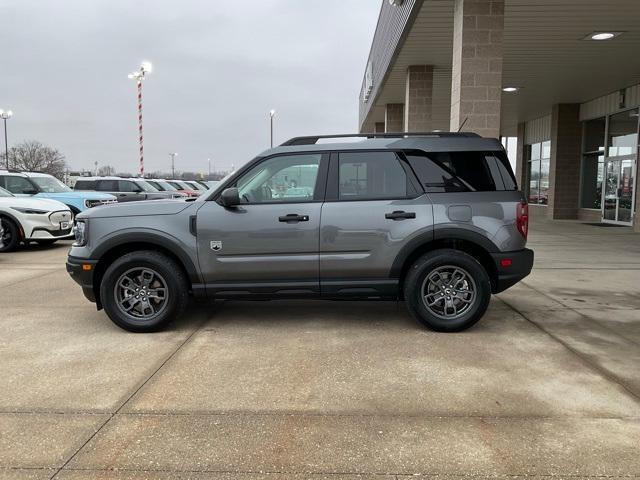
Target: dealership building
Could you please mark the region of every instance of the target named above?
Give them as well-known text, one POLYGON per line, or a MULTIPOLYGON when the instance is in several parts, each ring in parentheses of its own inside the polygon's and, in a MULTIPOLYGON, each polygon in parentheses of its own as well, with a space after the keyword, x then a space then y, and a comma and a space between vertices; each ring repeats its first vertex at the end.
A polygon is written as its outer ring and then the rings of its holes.
POLYGON ((640 221, 635 208, 640 201, 637 181, 640 92, 640 0, 383 0, 363 80, 360 98, 359 127, 362 132, 387 132, 470 131, 515 142, 515 169, 519 184, 528 197, 532 218, 573 219, 631 226, 640 232, 640 221))

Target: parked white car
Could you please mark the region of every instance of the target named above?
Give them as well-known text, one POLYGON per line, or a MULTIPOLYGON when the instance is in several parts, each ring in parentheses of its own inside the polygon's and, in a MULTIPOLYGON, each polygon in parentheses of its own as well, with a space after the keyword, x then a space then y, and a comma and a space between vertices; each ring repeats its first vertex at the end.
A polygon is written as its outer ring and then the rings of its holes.
POLYGON ((34 242, 44 245, 49 245, 61 239, 73 238, 73 215, 68 206, 55 200, 41 199, 30 197, 18 197, 0 187, 0 231, 2 231, 0 239, 0 252, 12 251, 22 242, 34 242))

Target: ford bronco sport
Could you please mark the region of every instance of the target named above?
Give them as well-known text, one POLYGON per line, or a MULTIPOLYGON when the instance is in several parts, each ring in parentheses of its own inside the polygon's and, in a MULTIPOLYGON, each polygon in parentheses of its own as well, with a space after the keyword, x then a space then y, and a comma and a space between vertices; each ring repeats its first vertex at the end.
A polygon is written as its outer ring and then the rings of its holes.
POLYGON ((361 300, 404 300, 412 314, 428 327, 438 331, 460 331, 476 323, 486 311, 492 293, 502 292, 529 274, 533 263, 533 252, 525 248, 528 224, 528 208, 500 142, 470 133, 425 133, 421 134, 370 134, 295 138, 261 154, 195 201, 182 202, 158 200, 115 205, 87 211, 77 216, 76 240, 68 256, 67 270, 81 286, 86 297, 104 309, 115 324, 130 331, 143 332, 160 329, 184 311, 190 295, 221 299, 315 298, 361 300), (331 142, 334 137, 354 137, 351 143, 331 142))

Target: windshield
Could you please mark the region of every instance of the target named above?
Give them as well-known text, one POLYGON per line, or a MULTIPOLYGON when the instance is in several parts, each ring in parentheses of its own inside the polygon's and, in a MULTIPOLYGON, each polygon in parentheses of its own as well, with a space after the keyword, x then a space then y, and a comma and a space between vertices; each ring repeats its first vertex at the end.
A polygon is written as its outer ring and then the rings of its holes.
POLYGON ((181 181, 174 180, 169 182, 172 185, 178 190, 192 190, 194 189, 181 181))
POLYGON ((49 193, 60 193, 73 191, 70 188, 54 177, 50 176, 34 176, 29 178, 38 185, 42 192, 49 193))
POLYGON ((141 187, 143 191, 150 192, 155 192, 160 191, 146 181, 140 180, 134 182, 141 187))
POLYGON ((177 189, 166 181, 155 181, 158 185, 166 191, 177 191, 177 189))
POLYGON ((0 197, 12 197, 15 196, 8 191, 0 187, 0 197))

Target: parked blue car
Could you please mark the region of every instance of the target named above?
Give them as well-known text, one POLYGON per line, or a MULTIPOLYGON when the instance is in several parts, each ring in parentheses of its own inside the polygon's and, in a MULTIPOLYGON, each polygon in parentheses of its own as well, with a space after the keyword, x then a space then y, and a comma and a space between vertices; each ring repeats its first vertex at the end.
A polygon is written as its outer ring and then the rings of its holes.
POLYGON ((118 202, 116 197, 110 194, 87 191, 74 191, 53 176, 43 173, 21 172, 7 171, 0 171, 0 187, 4 188, 15 195, 20 196, 33 196, 56 200, 65 204, 70 208, 75 215, 89 208, 101 205, 118 202))

